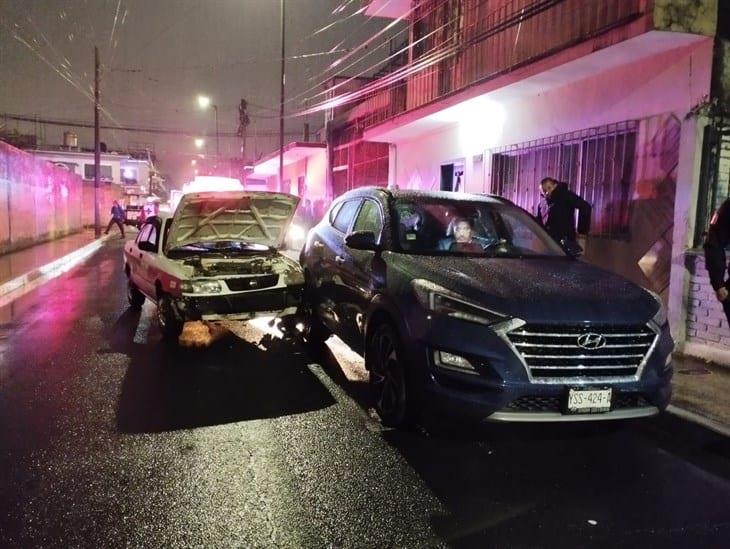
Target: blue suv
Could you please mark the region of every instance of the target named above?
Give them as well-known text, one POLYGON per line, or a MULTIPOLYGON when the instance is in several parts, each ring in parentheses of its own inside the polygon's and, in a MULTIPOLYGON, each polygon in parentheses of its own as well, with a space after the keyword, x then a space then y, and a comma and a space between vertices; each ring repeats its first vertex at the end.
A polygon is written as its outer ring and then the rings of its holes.
POLYGON ((652 416, 667 406, 670 396, 672 342, 661 298, 621 277, 571 257, 524 210, 501 198, 477 195, 364 188, 347 193, 335 200, 326 216, 309 233, 300 259, 305 271, 305 296, 310 320, 305 335, 310 342, 324 341, 332 332, 364 356, 375 408, 385 424, 401 428, 414 421, 425 408, 468 419, 507 421, 569 421, 619 419, 652 416))

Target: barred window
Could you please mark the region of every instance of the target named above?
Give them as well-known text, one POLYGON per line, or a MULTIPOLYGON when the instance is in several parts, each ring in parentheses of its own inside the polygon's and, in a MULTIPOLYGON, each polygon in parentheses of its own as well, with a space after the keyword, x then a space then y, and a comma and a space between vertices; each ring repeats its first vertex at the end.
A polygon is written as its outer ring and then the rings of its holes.
POLYGON ((615 238, 628 236, 629 228, 630 201, 633 189, 637 125, 636 121, 631 121, 511 146, 491 151, 491 192, 507 198, 532 213, 536 212, 540 194, 539 182, 545 177, 552 177, 567 184, 570 189, 580 195, 593 206, 591 235, 615 238))

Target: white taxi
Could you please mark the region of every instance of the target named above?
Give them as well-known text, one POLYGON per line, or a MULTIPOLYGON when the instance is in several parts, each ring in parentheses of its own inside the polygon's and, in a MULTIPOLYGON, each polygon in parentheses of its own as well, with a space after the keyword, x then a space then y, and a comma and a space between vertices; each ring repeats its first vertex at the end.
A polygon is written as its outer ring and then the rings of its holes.
POLYGON ((228 191, 184 194, 173 216, 161 215, 147 219, 135 240, 126 243, 124 251, 124 267, 128 280, 128 299, 131 307, 140 308, 147 298, 156 303, 160 328, 166 337, 177 339, 185 322, 193 320, 246 320, 263 316, 285 317, 295 314, 301 302, 304 279, 300 264, 282 253, 285 237, 299 199, 291 195, 266 192, 228 191))

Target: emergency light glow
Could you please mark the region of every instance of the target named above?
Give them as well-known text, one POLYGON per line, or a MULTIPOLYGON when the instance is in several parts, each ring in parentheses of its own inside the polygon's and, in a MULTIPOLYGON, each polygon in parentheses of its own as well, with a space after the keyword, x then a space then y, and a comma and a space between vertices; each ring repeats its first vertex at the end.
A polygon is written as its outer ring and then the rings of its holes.
POLYGON ((239 179, 217 176, 196 176, 194 180, 184 185, 182 191, 185 194, 196 192, 210 192, 233 191, 238 191, 245 190, 239 179))

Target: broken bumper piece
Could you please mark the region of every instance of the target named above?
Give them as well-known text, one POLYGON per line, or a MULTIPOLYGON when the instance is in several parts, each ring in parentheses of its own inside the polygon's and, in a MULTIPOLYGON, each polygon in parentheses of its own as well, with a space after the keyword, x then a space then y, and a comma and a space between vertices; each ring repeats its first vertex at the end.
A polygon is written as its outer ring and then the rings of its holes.
POLYGON ((284 316, 294 314, 301 303, 303 290, 302 285, 215 296, 195 296, 185 295, 177 300, 176 306, 181 318, 185 320, 247 320, 258 317, 269 316, 284 316))

